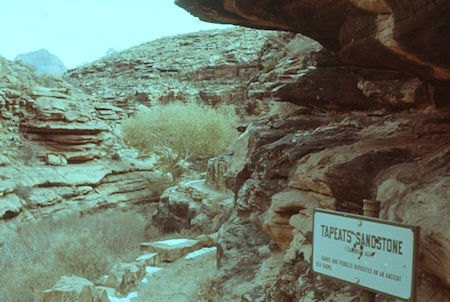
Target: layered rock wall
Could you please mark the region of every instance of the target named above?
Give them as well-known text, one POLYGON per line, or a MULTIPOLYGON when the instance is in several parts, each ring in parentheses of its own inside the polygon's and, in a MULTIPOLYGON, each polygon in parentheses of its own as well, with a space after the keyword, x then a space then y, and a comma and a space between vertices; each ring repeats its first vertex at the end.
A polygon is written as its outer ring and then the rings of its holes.
POLYGON ((266 39, 275 34, 270 32, 263 32, 241 28, 234 28, 220 31, 215 30, 164 38, 137 46, 128 50, 112 54, 84 67, 69 70, 67 74, 71 82, 82 87, 86 91, 117 106, 125 109, 128 114, 132 114, 137 104, 143 104, 147 106, 176 101, 194 101, 214 106, 221 104, 241 104, 247 99, 247 89, 246 82, 254 76, 261 68, 258 58, 258 51, 262 46, 266 39))
POLYGON ((450 120, 447 113, 421 111, 413 114, 405 113, 379 116, 366 113, 354 113, 336 120, 334 116, 320 116, 302 115, 272 124, 267 122, 251 126, 241 139, 241 144, 236 148, 247 150, 244 160, 239 152, 232 161, 242 165, 231 167, 227 173, 227 184, 235 191, 235 214, 219 231, 219 262, 224 294, 233 292, 237 280, 251 280, 239 295, 255 295, 266 301, 300 301, 311 294, 318 300, 351 298, 358 293, 351 288, 335 283, 332 291, 310 271, 312 228, 312 211, 317 207, 361 214, 363 198, 381 200, 381 219, 421 226, 421 242, 419 272, 419 301, 440 301, 435 297, 445 297, 448 293, 448 267, 441 265, 448 262, 449 240, 447 233, 449 208, 448 172, 450 120), (278 280, 270 286, 269 295, 255 283, 266 262, 278 257, 280 253, 284 256, 270 273, 278 276, 278 280), (253 238, 271 237, 254 244, 241 244, 249 240, 249 234, 253 238), (268 255, 259 250, 265 246, 272 247, 272 252, 268 255), (241 270, 235 267, 251 269, 254 273, 249 276, 248 269, 241 270))
POLYGON ((93 211, 97 209, 158 201, 160 195, 171 181, 170 177, 156 170, 153 160, 138 160, 136 152, 127 149, 121 141, 117 131, 117 123, 127 115, 123 109, 100 102, 71 85, 60 80, 59 87, 40 87, 38 78, 27 68, 2 59, 0 63, 5 77, 0 83, 0 135, 2 151, 0 158, 0 228, 15 222, 19 223, 44 216, 93 211))

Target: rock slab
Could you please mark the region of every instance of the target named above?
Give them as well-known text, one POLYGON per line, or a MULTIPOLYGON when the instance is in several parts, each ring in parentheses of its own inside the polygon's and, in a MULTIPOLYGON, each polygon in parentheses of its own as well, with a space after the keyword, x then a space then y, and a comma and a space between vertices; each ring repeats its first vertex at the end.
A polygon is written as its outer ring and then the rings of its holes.
POLYGON ((71 276, 63 276, 55 285, 52 289, 47 290, 43 291, 41 295, 35 301, 42 302, 108 302, 109 299, 103 290, 100 295, 93 283, 86 279, 78 277, 73 275, 71 276))
POLYGON ((172 262, 178 259, 183 257, 189 253, 200 249, 207 246, 207 242, 203 241, 188 239, 172 239, 163 241, 141 243, 140 248, 140 252, 154 253, 158 254, 158 263, 168 262, 172 262))

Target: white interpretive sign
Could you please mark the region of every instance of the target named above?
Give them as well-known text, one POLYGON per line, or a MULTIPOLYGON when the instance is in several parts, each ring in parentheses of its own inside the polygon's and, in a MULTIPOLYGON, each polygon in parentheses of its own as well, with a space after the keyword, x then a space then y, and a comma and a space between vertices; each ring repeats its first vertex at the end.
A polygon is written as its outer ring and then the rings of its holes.
POLYGON ((314 272, 348 282, 363 288, 409 301, 415 301, 415 268, 419 231, 419 227, 409 226, 375 218, 321 209, 315 209, 313 219, 313 249, 312 268, 314 272))

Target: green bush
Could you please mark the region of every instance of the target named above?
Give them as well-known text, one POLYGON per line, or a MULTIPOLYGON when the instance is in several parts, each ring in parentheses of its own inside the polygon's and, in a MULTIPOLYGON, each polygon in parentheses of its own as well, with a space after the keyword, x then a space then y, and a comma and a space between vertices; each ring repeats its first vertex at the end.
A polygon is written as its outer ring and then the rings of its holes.
POLYGON ((137 149, 140 153, 145 155, 156 154, 159 158, 160 167, 170 172, 176 177, 179 173, 179 161, 206 157, 212 157, 224 152, 233 140, 237 137, 238 133, 234 126, 237 117, 232 110, 224 108, 215 109, 192 103, 186 104, 179 102, 175 102, 161 106, 156 106, 145 112, 140 112, 133 117, 123 122, 122 133, 125 141, 128 145, 137 149))

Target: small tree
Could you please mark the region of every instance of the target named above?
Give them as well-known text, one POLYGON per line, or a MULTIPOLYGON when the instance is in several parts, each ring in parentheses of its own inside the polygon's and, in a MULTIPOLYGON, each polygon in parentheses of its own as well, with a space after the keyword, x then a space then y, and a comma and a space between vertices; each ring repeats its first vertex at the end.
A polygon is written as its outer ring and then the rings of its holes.
POLYGON ((232 112, 223 108, 217 110, 194 103, 186 104, 179 102, 175 102, 161 106, 156 106, 145 112, 140 112, 133 117, 124 121, 122 125, 122 132, 125 142, 130 146, 135 148, 142 154, 156 154, 159 158, 159 163, 161 167, 172 174, 174 178, 178 178, 181 174, 180 160, 188 160, 192 158, 207 157, 213 157, 223 152, 230 143, 237 137, 238 133, 234 126, 237 116, 232 112))

